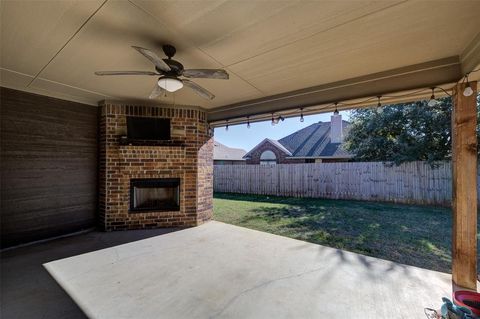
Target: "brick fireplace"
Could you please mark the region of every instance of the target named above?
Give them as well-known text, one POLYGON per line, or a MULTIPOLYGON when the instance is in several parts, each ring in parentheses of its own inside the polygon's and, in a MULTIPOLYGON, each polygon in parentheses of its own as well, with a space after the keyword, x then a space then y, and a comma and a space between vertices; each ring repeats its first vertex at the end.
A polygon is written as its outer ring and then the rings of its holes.
POLYGON ((210 219, 212 214, 213 176, 213 139, 209 132, 205 112, 197 108, 180 106, 154 106, 118 104, 105 101, 101 106, 100 123, 99 200, 100 226, 107 231, 164 227, 185 227, 198 225, 210 219), (133 117, 162 119, 170 128, 168 140, 134 140, 127 138, 127 120, 133 117))

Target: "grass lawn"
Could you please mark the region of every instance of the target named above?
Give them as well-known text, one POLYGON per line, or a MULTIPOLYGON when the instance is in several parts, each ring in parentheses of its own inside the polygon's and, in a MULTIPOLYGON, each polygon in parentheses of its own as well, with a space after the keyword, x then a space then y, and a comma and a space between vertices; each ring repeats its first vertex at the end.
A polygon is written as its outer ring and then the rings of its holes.
POLYGON ((450 208, 444 208, 356 201, 295 198, 255 195, 223 194, 217 193, 214 197, 214 219, 223 222, 258 230, 376 257, 414 266, 451 273, 451 235, 452 221, 450 208))

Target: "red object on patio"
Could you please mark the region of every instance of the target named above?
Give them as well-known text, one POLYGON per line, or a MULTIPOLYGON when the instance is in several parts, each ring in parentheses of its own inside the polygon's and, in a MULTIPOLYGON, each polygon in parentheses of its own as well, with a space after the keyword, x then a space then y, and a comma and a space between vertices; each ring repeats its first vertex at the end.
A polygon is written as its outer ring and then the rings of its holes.
POLYGON ((456 305, 465 307, 471 310, 475 315, 480 316, 480 294, 475 292, 469 291, 456 291, 453 296, 454 300, 454 302, 456 305))

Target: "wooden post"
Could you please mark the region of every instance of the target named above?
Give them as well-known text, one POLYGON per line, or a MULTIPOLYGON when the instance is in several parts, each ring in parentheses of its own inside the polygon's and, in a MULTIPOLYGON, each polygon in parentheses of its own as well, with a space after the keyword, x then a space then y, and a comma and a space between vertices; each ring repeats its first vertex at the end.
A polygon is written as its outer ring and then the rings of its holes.
POLYGON ((457 84, 454 90, 452 120, 452 177, 453 189, 452 206, 453 210, 452 255, 452 275, 454 288, 464 288, 477 290, 477 139, 476 135, 477 113, 476 99, 477 93, 477 83, 471 81, 470 85, 474 93, 467 97, 462 94, 467 84, 457 84))

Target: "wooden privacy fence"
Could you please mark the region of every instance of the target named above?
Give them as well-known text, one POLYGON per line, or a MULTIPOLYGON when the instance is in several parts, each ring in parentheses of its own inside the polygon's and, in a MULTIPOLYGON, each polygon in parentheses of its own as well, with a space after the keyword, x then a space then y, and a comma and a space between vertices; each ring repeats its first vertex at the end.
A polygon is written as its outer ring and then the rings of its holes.
POLYGON ((451 178, 451 162, 437 162, 433 168, 426 162, 410 162, 396 166, 392 163, 374 162, 352 162, 347 163, 283 164, 270 166, 256 165, 214 165, 214 191, 221 192, 285 196, 364 200, 450 206, 452 193, 451 178))

